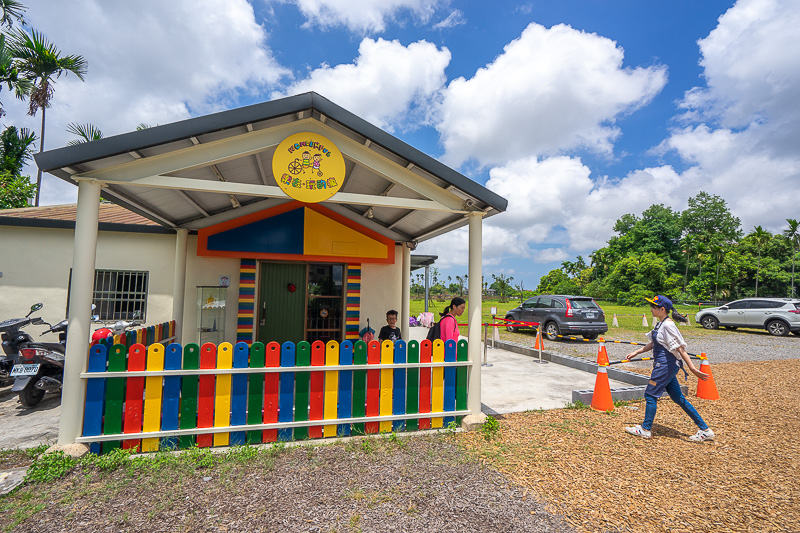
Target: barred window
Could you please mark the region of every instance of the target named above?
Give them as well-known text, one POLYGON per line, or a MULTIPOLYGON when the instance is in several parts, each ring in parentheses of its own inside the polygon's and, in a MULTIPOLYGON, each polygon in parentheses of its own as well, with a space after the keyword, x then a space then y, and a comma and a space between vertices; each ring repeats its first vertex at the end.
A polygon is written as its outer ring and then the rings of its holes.
MULTIPOLYGON (((147 298, 149 282, 149 271, 99 270, 95 270, 94 285, 92 303, 96 306, 92 314, 99 315, 99 320, 131 320, 135 318, 142 322, 146 321, 147 298), (138 310, 138 315, 133 317, 138 310)), ((67 308, 69 308, 69 298, 68 296, 67 308)))

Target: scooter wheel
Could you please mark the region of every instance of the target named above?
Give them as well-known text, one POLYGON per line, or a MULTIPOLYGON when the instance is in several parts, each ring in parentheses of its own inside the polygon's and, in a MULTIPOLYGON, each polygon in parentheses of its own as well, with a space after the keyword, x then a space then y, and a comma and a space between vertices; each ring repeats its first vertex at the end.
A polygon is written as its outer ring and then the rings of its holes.
POLYGON ((25 407, 33 407, 40 403, 46 391, 35 388, 35 380, 32 379, 25 388, 23 388, 19 395, 20 403, 25 407))

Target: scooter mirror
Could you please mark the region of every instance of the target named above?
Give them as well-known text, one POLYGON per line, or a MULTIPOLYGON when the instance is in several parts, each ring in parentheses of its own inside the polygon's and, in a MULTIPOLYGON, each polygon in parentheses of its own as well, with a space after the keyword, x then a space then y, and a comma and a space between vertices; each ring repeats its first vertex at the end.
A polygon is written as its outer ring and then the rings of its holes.
POLYGON ((91 304, 91 309, 93 312, 96 308, 96 305, 95 304, 91 304))
POLYGON ((91 321, 94 322, 98 322, 100 319, 99 315, 91 315, 91 321))
POLYGON ((30 311, 26 316, 26 319, 31 314, 43 308, 43 304, 41 303, 37 303, 33 305, 32 304, 30 311))
POLYGON ((135 311, 134 311, 132 316, 134 320, 139 319, 141 316, 141 310, 137 310, 135 311))

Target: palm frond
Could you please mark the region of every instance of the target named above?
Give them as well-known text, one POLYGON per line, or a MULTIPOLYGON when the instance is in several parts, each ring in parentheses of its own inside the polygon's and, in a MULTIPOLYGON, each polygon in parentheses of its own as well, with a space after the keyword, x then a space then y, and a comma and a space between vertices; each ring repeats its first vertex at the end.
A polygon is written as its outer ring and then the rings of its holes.
POLYGON ((102 131, 91 123, 81 124, 73 123, 69 123, 66 129, 68 133, 74 134, 80 138, 78 139, 73 139, 66 144, 70 145, 75 145, 102 139, 103 137, 102 131))

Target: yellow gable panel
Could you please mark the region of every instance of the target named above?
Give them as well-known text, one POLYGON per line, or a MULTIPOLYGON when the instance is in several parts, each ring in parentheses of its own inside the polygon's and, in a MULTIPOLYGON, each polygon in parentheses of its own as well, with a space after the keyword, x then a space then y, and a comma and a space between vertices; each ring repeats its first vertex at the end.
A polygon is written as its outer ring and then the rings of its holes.
POLYGON ((354 229, 323 215, 309 208, 305 208, 304 254, 314 256, 333 256, 384 259, 387 255, 387 245, 363 234, 354 229))

